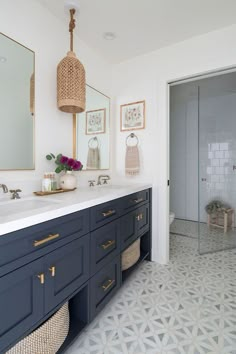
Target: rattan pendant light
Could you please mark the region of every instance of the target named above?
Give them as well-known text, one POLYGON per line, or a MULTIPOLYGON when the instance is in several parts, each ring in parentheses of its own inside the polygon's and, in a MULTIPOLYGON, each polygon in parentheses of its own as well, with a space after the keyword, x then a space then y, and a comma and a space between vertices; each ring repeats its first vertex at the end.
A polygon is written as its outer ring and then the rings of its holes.
POLYGON ((70 12, 70 21, 69 25, 70 39, 70 51, 68 52, 66 57, 61 60, 57 67, 57 101, 58 107, 61 111, 75 114, 76 113, 82 113, 85 109, 85 103, 86 99, 85 95, 86 89, 85 71, 84 67, 81 62, 77 59, 75 54, 73 51, 73 31, 75 27, 75 21, 74 16, 76 11, 74 8, 69 10, 70 12))

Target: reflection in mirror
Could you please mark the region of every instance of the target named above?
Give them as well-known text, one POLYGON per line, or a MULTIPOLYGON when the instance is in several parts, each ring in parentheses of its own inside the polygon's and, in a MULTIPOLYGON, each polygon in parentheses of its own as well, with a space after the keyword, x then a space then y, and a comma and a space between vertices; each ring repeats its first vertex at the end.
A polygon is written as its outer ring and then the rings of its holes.
POLYGON ((0 32, 0 170, 23 170, 34 169, 34 52, 4 35, 0 32))
POLYGON ((74 135, 76 137, 75 148, 75 157, 83 163, 83 170, 102 170, 109 169, 109 151, 110 111, 110 98, 101 93, 90 86, 86 84, 86 108, 85 112, 78 114, 76 120, 76 124, 73 128, 77 131, 74 135))

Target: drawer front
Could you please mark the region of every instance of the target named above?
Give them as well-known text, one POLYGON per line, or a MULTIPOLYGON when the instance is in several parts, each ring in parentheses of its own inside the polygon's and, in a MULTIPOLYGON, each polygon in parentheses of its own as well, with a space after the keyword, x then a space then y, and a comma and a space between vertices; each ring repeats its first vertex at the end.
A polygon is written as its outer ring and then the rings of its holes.
POLYGON ((99 270, 106 264, 110 262, 120 251, 120 243, 119 220, 116 220, 96 230, 91 233, 91 243, 90 241, 91 247, 90 255, 91 263, 91 274, 95 273, 99 270))
POLYGON ((88 280, 89 276, 89 234, 88 234, 58 249, 44 257, 45 284, 47 285, 45 288, 45 313, 47 313, 78 289, 82 284, 88 280))
POLYGON ((110 222, 116 219, 120 216, 120 201, 121 200, 117 199, 112 201, 95 206, 90 209, 90 229, 93 230, 102 226, 109 222, 110 222))
POLYGON ((39 250, 44 249, 46 254, 46 247, 62 239, 71 234, 75 234, 79 237, 87 233, 89 229, 89 213, 87 209, 82 211, 78 212, 49 221, 30 227, 0 237, 0 267, 18 259, 26 255, 39 250))
POLYGON ((16 270, 0 278, 0 353, 5 353, 5 349, 9 346, 13 345, 16 340, 23 336, 25 332, 30 330, 43 316, 43 307, 44 285, 38 277, 42 273, 43 265, 42 260, 38 260, 16 270))
POLYGON ((90 320, 92 320, 104 307, 112 297, 116 291, 120 287, 121 279, 120 256, 118 256, 110 263, 97 273, 90 281, 90 320))
POLYGON ((132 210, 138 206, 140 206, 148 202, 149 202, 150 199, 149 190, 147 189, 127 196, 122 198, 121 203, 122 207, 121 211, 122 215, 132 210))

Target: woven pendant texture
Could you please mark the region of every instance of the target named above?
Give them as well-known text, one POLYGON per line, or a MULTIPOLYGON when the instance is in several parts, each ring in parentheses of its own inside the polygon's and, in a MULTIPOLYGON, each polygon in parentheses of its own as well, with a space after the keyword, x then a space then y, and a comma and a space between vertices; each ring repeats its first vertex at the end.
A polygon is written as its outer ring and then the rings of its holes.
POLYGON ((80 61, 76 57, 75 52, 69 51, 66 57, 61 60, 57 67, 57 101, 58 107, 61 111, 71 113, 82 113, 85 109, 86 98, 85 89, 85 71, 84 67, 80 61))

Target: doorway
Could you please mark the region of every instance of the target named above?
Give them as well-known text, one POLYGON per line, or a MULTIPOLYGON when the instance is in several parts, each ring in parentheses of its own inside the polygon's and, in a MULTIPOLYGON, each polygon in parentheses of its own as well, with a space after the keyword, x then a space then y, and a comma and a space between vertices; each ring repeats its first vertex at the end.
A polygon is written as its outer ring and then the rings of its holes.
POLYGON ((236 72, 223 73, 208 77, 202 77, 192 81, 170 84, 170 211, 176 216, 170 227, 170 233, 182 237, 194 238, 198 240, 198 250, 200 254, 222 250, 236 247, 235 213, 236 207, 236 72))

